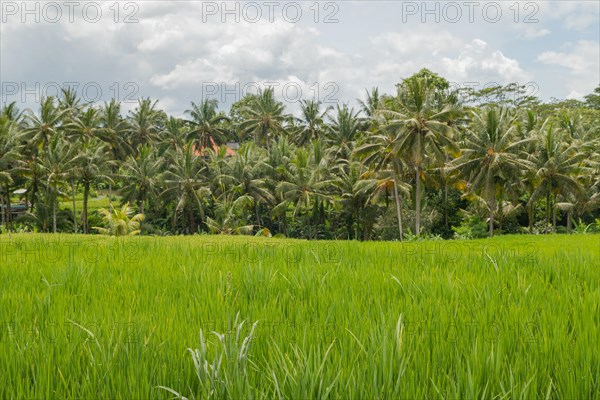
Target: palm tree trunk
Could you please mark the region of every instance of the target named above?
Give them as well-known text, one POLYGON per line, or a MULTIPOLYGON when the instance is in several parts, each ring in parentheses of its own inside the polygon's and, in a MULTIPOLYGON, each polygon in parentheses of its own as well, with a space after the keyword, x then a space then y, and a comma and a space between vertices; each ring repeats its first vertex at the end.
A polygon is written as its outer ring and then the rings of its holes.
POLYGON ((260 217, 259 208, 259 204, 257 200, 255 200, 255 210, 258 227, 258 229, 261 229, 262 227, 262 225, 260 217))
POLYGON ((554 193, 552 206, 553 224, 553 232, 556 233, 557 223, 556 203, 557 195, 555 194, 554 193))
POLYGON ((84 234, 88 234, 88 202, 90 185, 89 182, 84 182, 83 206, 82 215, 83 230, 84 234))
POLYGON ((445 181, 444 186, 444 215, 445 227, 448 228, 449 228, 448 213, 448 185, 447 181, 445 181))
POLYGON ((5 209, 6 215, 6 225, 8 229, 12 228, 12 214, 11 209, 10 192, 10 188, 9 184, 7 184, 6 193, 5 195, 6 199, 6 205, 5 209))
POLYGON ((196 232, 196 227, 193 209, 190 209, 188 212, 189 230, 190 234, 195 234, 196 232))
POLYGON ((109 211, 111 211, 113 210, 112 203, 112 183, 109 182, 109 211))
POLYGON ((550 223, 550 212, 551 208, 550 199, 550 193, 549 191, 546 195, 546 227, 544 228, 547 228, 550 223))
POLYGON ((420 169, 420 165, 417 165, 416 170, 416 182, 415 205, 415 235, 420 236, 420 210, 421 190, 420 169))
POLYGON ((496 207, 495 201, 495 197, 494 199, 492 199, 489 205, 490 212, 489 221, 489 237, 493 237, 494 233, 494 211, 496 207))
POLYGON ((4 197, 2 193, 2 186, 0 186, 0 203, 1 209, 0 216, 1 220, 0 224, 5 225, 5 220, 6 222, 5 215, 5 210, 4 197))
POLYGON ((572 215, 570 209, 567 213, 567 229, 569 234, 573 233, 572 232, 572 215))
POLYGON ((54 196, 53 194, 52 208, 53 228, 53 233, 56 234, 57 232, 57 208, 58 196, 56 184, 54 184, 53 186, 54 196))
POLYGON ((77 233, 78 228, 77 217, 76 201, 75 196, 75 187, 74 180, 72 177, 71 181, 72 197, 73 213, 74 233, 77 233))
POLYGON ((402 222, 401 205, 401 201, 398 192, 398 181, 396 172, 394 170, 394 193, 396 206, 397 216, 398 225, 400 238, 400 241, 403 241, 403 229, 402 222))
POLYGON ((533 232, 533 226, 534 212, 534 208, 533 203, 530 199, 530 203, 528 206, 529 225, 529 233, 532 234, 533 232))

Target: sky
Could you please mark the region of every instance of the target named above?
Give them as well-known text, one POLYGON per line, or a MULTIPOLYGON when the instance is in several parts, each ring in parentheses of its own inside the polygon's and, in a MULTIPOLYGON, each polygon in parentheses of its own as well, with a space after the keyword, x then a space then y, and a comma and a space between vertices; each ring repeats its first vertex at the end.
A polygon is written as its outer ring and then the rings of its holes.
POLYGON ((159 100, 158 106, 170 114, 181 116, 193 100, 197 103, 204 98, 216 98, 224 110, 247 93, 254 93, 259 88, 273 87, 276 95, 293 113, 300 99, 316 99, 326 104, 347 103, 356 107, 356 98, 365 98, 365 90, 376 86, 383 92, 391 93, 396 83, 425 67, 443 76, 453 84, 478 88, 514 82, 527 87, 527 93, 548 100, 554 97, 580 99, 600 84, 600 2, 596 1, 264 1, 44 1, 0 1, 0 103, 16 101, 19 108, 35 108, 42 96, 56 94, 59 87, 71 86, 84 101, 101 102, 113 97, 121 101, 125 110, 134 109, 137 97, 149 97, 159 100))

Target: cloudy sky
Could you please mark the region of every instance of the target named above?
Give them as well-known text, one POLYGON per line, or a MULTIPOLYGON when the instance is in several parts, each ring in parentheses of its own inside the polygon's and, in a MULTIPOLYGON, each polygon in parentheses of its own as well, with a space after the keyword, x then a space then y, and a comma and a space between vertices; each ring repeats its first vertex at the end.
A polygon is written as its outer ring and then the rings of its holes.
POLYGON ((246 92, 255 92, 257 87, 274 86, 276 95, 293 109, 299 98, 317 98, 324 102, 354 102, 357 97, 364 97, 365 89, 377 86, 383 91, 391 91, 397 82, 426 66, 456 84, 478 87, 515 82, 526 85, 531 93, 543 98, 580 98, 594 89, 600 81, 600 7, 598 1, 474 1, 470 2, 342 1, 296 1, 216 2, 188 1, 26 2, 1 0, 0 5, 0 80, 2 84, 2 102, 16 101, 21 108, 31 107, 40 95, 55 93, 58 86, 73 85, 84 99, 101 101, 116 96, 130 109, 136 97, 149 96, 160 100, 159 105, 168 112, 179 115, 194 101, 207 97, 217 98, 225 109, 246 92))

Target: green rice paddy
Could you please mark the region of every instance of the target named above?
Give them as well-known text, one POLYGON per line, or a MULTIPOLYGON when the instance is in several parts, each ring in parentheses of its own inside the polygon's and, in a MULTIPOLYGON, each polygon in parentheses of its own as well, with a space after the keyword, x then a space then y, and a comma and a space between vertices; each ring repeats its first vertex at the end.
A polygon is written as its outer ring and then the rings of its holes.
POLYGON ((205 398, 292 399, 451 398, 521 399, 555 398, 575 399, 600 398, 600 235, 508 236, 476 241, 440 241, 405 243, 314 242, 245 237, 148 237, 114 238, 95 236, 25 234, 0 237, 0 398, 205 398))

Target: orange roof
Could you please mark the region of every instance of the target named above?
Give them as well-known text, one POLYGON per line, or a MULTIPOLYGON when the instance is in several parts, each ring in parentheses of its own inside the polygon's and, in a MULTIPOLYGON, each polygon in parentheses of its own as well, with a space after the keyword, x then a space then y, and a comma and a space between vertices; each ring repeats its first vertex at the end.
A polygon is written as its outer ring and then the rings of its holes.
MULTIPOLYGON (((203 146, 199 148, 201 149, 194 149, 195 155, 198 156, 203 156, 207 155, 207 149, 203 146)), ((214 152, 217 153, 219 152, 219 146, 217 145, 212 137, 210 137, 211 147, 214 152)), ((234 150, 227 146, 225 146, 226 148, 226 156, 232 156, 236 154, 234 150)))

